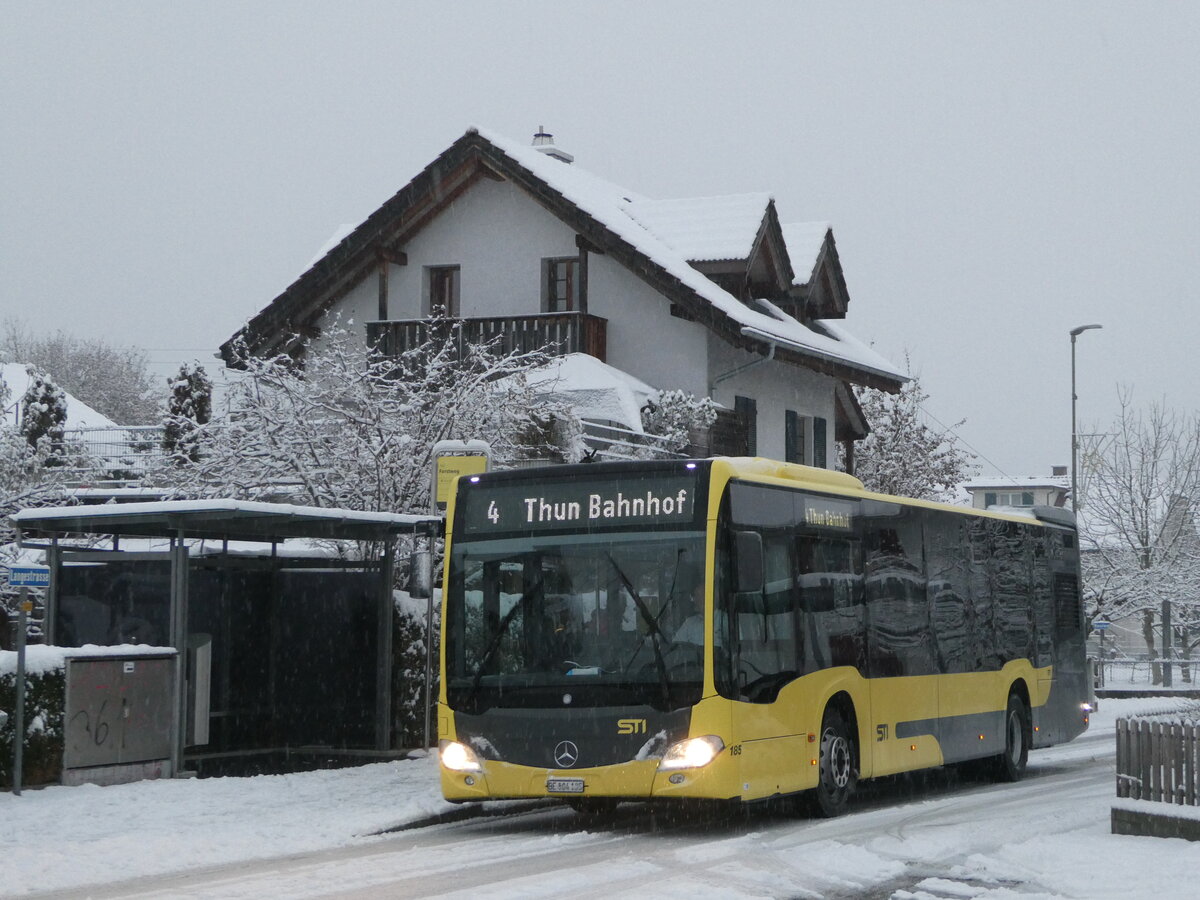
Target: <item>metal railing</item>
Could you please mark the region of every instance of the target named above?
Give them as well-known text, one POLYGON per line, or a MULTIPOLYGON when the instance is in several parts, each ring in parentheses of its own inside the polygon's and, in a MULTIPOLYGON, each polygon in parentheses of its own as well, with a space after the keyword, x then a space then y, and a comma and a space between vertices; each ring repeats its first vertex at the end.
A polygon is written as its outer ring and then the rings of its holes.
POLYGON ((1200 790, 1200 726, 1182 722, 1140 717, 1119 719, 1116 724, 1116 791, 1119 798, 1155 801, 1197 807, 1200 790))
POLYGON ((627 428, 584 420, 583 425, 585 442, 595 453, 598 458, 608 460, 687 458, 693 454, 678 451, 666 440, 658 436, 635 432, 627 428))
MULTIPOLYGON (((450 319, 444 321, 447 328, 457 326, 458 351, 463 354, 467 346, 496 340, 498 352, 503 354, 541 351, 553 356, 577 352, 586 353, 602 361, 606 361, 606 319, 577 312, 565 312, 520 316, 450 319)), ((369 322, 366 326, 368 343, 385 355, 394 356, 420 346, 430 338, 430 320, 422 319, 369 322)))
POLYGON ((124 482, 135 480, 150 471, 162 458, 163 426, 129 426, 117 428, 85 428, 69 429, 64 432, 63 441, 65 465, 63 469, 73 481, 106 482, 124 482))

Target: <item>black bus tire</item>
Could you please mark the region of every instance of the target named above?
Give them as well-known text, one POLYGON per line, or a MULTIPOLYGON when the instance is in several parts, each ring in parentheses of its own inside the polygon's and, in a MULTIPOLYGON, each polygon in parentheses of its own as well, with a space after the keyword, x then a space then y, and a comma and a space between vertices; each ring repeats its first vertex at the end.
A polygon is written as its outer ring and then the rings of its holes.
POLYGON ((1025 772, 1031 740, 1031 723, 1029 710, 1024 701, 1017 693, 1013 691, 1009 696, 1004 722, 1005 745, 1003 753, 995 759, 994 769, 997 780, 1005 782, 1017 782, 1025 772))
POLYGON ((838 709, 831 707, 826 710, 823 719, 820 738, 819 781, 813 795, 815 813, 824 817, 834 817, 844 813, 857 784, 858 772, 855 740, 843 715, 838 709))

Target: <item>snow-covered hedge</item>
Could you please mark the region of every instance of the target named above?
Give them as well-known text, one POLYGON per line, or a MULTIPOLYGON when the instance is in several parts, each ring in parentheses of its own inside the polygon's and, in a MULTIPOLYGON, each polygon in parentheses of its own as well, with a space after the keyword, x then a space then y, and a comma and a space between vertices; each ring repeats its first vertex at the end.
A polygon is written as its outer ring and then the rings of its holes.
MULTIPOLYGON (((32 785, 58 782, 61 772, 63 749, 63 718, 65 695, 65 656, 60 648, 35 645, 27 648, 26 665, 25 728, 26 733, 22 771, 22 783, 32 785)), ((9 714, 8 722, 0 728, 0 788, 11 788, 13 780, 13 762, 16 698, 16 651, 0 651, 0 708, 9 714)))
MULTIPOLYGON (((394 591, 396 615, 393 620, 393 722, 396 744, 401 747, 414 748, 423 746, 425 715, 423 704, 426 657, 426 626, 427 600, 413 600, 405 591, 394 591)), ((438 690, 437 674, 439 645, 440 599, 435 592, 433 632, 433 658, 434 678, 432 694, 435 704, 438 690)), ((431 728, 436 731, 436 719, 431 719, 431 728)), ((432 717, 437 710, 431 710, 432 717)))
MULTIPOLYGON (((26 648, 25 740, 21 783, 28 785, 55 783, 61 777, 64 747, 65 674, 67 659, 86 656, 128 656, 174 652, 169 648, 130 645, 106 646, 87 645, 81 648, 69 648, 41 645, 31 645, 26 648)), ((0 709, 10 714, 8 721, 0 730, 0 788, 12 787, 13 747, 15 728, 17 652, 0 650, 0 709)))

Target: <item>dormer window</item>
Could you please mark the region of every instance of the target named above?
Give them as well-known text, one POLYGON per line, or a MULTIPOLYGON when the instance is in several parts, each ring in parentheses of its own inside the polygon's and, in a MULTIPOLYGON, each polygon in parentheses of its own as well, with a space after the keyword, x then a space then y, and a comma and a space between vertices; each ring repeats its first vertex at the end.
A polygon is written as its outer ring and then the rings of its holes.
POLYGON ((580 261, 578 257, 544 258, 542 265, 542 312, 562 312, 579 310, 580 285, 580 261))

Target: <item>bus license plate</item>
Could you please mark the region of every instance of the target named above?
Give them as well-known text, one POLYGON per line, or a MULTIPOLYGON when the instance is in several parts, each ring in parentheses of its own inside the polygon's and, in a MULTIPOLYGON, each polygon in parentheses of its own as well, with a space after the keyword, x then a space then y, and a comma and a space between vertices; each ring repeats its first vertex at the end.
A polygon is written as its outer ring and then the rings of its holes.
POLYGON ((563 793, 582 794, 584 791, 584 780, 581 778, 551 778, 547 780, 547 793, 563 793))

